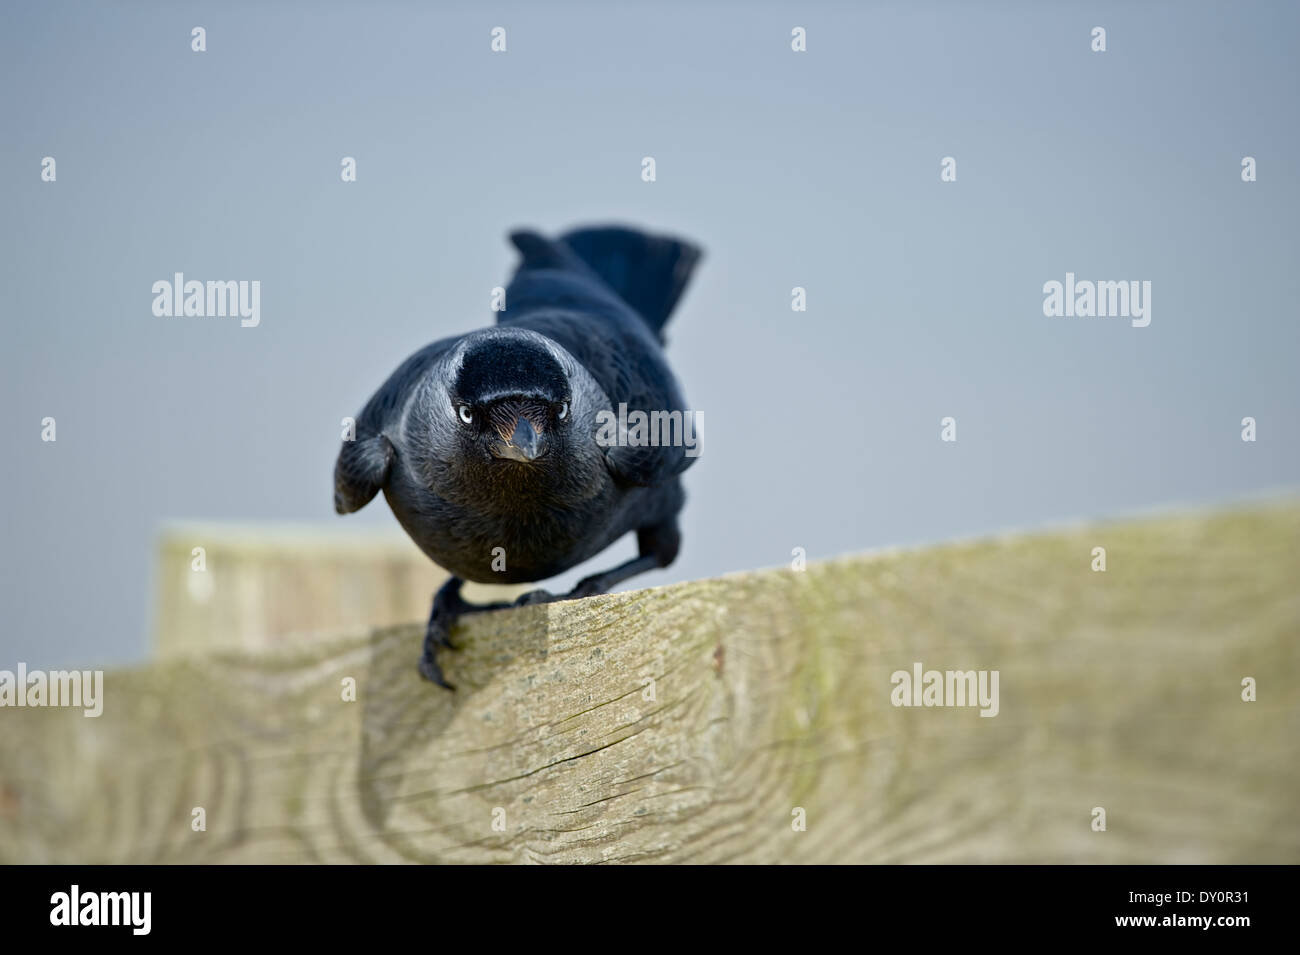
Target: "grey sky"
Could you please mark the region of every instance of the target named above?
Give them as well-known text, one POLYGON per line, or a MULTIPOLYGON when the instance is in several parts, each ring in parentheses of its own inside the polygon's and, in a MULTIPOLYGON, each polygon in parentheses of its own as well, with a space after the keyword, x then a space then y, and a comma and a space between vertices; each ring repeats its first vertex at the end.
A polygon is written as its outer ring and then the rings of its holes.
MULTIPOLYGON (((333 521, 331 475, 341 416, 353 414, 399 361, 429 340, 489 323, 489 294, 511 267, 506 230, 614 220, 677 233, 703 244, 708 254, 670 329, 670 351, 690 402, 704 417, 704 455, 688 474, 683 557, 670 571, 637 579, 642 586, 785 562, 796 545, 815 557, 1180 504, 1222 501, 1300 484, 1297 278, 1299 10, 1294 4, 807 4, 499 5, 437 9, 415 4, 21 4, 0 11, 0 177, 4 432, 0 666, 111 663, 143 657, 149 624, 152 545, 159 525, 173 519, 333 521), (244 330, 236 319, 154 318, 150 285, 180 270, 189 278, 261 280, 261 327, 244 330), (1152 281, 1152 323, 1043 317, 1043 282, 1078 278, 1152 281), (359 182, 339 182, 341 157, 357 157, 359 182), (508 53, 489 52, 489 30, 507 28, 508 53), (939 182, 941 157, 957 158, 958 182, 939 182), (956 444, 938 440, 943 415, 958 420, 956 444), (1091 53, 1089 30, 1106 27, 1109 51, 1091 53), (58 418, 58 442, 40 442, 43 416, 58 418), (808 312, 790 311, 791 287, 808 289, 808 312), (1256 444, 1238 438, 1245 415, 1260 422, 1256 444), (808 29, 808 52, 790 51, 794 25, 808 29), (658 181, 640 181, 641 157, 656 157, 658 181), (189 50, 194 25, 207 28, 207 53, 189 50), (1240 160, 1256 157, 1259 181, 1241 182, 1240 160), (56 157, 58 182, 41 182, 40 160, 56 157)), ((382 500, 347 521, 394 523, 382 500)), ((600 565, 632 554, 630 540, 600 565)))

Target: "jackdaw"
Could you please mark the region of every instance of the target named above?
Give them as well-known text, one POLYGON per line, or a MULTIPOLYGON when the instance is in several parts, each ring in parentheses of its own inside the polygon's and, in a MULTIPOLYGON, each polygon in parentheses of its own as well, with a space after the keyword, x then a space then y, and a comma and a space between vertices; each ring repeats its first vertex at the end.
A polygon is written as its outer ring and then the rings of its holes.
POLYGON ((451 648, 450 629, 459 615, 507 607, 510 603, 470 604, 459 595, 463 580, 496 583, 532 582, 555 576, 599 553, 627 533, 636 532, 639 557, 584 579, 566 595, 531 590, 516 605, 600 594, 637 574, 673 563, 681 544, 677 516, 685 501, 679 475, 694 462, 699 448, 681 440, 681 420, 692 418, 663 352, 663 327, 677 304, 702 253, 690 242, 619 227, 578 228, 554 240, 528 230, 510 234, 520 257, 495 326, 434 342, 406 359, 379 389, 356 418, 355 439, 344 442, 335 466, 335 508, 340 514, 357 511, 381 490, 400 524, 426 555, 453 575, 435 594, 418 669, 425 678, 450 689, 436 658, 440 647, 451 648), (610 421, 636 419, 636 411, 676 425, 673 436, 620 429, 610 421))

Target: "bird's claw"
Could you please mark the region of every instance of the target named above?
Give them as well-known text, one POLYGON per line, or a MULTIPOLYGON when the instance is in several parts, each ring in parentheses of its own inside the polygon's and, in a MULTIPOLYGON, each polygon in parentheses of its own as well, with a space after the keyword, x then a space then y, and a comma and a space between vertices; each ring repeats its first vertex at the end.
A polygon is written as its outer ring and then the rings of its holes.
POLYGON ((437 661, 437 652, 440 647, 455 650, 460 648, 450 639, 450 622, 436 616, 430 622, 426 630, 422 654, 418 666, 420 675, 432 682, 448 689, 455 689, 447 682, 437 661))
POLYGON ((602 594, 606 591, 598 577, 594 577, 585 579, 579 582, 567 596, 576 599, 602 594))
POLYGON ((420 658, 418 669, 421 676, 428 680, 449 690, 453 690, 456 688, 446 680, 434 655, 427 653, 420 658))
POLYGON ((460 650, 460 645, 453 641, 450 636, 450 629, 447 625, 439 628, 434 636, 434 638, 438 646, 444 647, 450 650, 460 650))
POLYGON ((537 589, 525 593, 516 599, 515 606, 524 606, 541 604, 551 602, 555 600, 556 596, 550 592, 544 589, 537 589))

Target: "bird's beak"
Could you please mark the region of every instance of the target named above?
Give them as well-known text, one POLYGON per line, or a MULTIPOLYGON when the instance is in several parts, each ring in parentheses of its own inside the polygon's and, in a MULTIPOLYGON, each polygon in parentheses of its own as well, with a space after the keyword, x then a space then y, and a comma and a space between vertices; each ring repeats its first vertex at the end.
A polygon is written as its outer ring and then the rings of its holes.
POLYGON ((496 451, 496 456, 523 462, 532 462, 544 451, 545 441, 528 420, 521 415, 516 421, 512 435, 506 443, 499 445, 496 451))

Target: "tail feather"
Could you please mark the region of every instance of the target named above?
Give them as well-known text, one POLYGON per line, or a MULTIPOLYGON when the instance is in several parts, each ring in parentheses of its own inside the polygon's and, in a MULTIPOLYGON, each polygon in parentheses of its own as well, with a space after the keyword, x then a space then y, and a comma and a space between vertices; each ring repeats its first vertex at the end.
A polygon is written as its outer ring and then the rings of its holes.
POLYGON ((660 335, 683 293, 702 254, 699 248, 683 240, 664 236, 654 236, 632 229, 620 227, 579 228, 562 236, 564 243, 625 301, 640 314, 655 332, 660 335))
POLYGON ((509 237, 521 254, 520 272, 535 269, 555 269, 579 273, 598 279, 638 313, 662 341, 664 327, 681 297, 702 254, 699 248, 685 241, 669 237, 653 236, 627 227, 592 227, 572 230, 557 240, 548 239, 535 232, 524 230, 513 232, 509 237))

